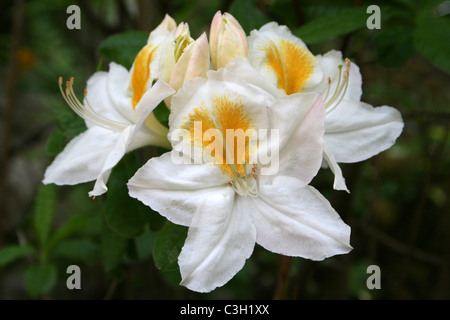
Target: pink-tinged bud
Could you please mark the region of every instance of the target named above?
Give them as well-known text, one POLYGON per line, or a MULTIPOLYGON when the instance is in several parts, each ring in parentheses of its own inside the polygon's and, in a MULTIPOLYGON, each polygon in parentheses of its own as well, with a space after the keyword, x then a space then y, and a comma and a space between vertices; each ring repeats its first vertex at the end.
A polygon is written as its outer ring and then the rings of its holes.
POLYGON ((219 10, 213 18, 210 30, 210 43, 211 59, 214 69, 218 70, 219 69, 226 66, 229 61, 238 56, 247 56, 248 52, 248 47, 246 35, 240 24, 231 14, 227 13, 222 14, 219 10))
MULTIPOLYGON (((163 47, 159 64, 160 78, 166 82, 176 90, 180 89, 187 80, 198 77, 206 77, 206 73, 210 68, 210 53, 208 41, 206 34, 204 33, 196 40, 192 39, 190 35, 188 24, 182 22, 177 28, 174 34, 168 38, 163 47)), ((170 109, 170 98, 164 100, 170 109)))
POLYGON ((163 38, 166 37, 173 31, 177 28, 177 25, 174 19, 167 14, 166 14, 164 18, 160 24, 151 32, 148 39, 148 43, 152 43, 159 40, 156 39, 159 37, 163 38))
POLYGON ((209 46, 206 34, 204 32, 197 40, 189 44, 184 50, 177 61, 172 72, 171 78, 169 82, 170 86, 176 90, 180 89, 183 85, 185 81, 198 77, 206 77, 206 74, 210 67, 210 59, 209 46))
POLYGON ((194 41, 190 35, 189 27, 187 23, 180 23, 180 24, 175 31, 174 34, 168 37, 163 45, 162 50, 159 69, 160 71, 160 78, 169 84, 172 76, 172 73, 178 60, 179 60, 187 46, 194 41))
POLYGON ((159 29, 165 29, 169 31, 172 31, 176 29, 177 27, 175 20, 167 14, 166 14, 163 20, 156 28, 156 30, 159 29))

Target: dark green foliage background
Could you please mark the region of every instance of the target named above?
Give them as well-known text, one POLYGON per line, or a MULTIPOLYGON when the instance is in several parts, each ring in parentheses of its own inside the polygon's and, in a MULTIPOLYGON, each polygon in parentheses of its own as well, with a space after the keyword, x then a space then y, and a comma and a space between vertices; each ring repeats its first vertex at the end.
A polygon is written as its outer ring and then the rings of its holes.
MULTIPOLYGON (((450 2, 418 0, 367 1, 322 0, 261 0, 135 1, 133 7, 126 7, 123 1, 72 1, 28 0, 25 5, 15 73, 11 77, 13 32, 15 1, 2 1, 0 5, 0 72, 2 115, 1 125, 2 135, 0 243, 0 299, 272 299, 278 284, 279 257, 256 245, 254 253, 245 266, 228 284, 208 294, 198 294, 178 285, 180 277, 176 261, 187 233, 187 228, 174 225, 136 200, 128 197, 125 183, 149 157, 161 154, 164 150, 146 148, 127 155, 113 171, 108 183, 109 193, 93 200, 86 195, 94 183, 59 187, 41 184, 45 169, 69 140, 85 129, 84 122, 72 113, 59 94, 57 76, 75 77, 75 87, 80 96, 88 77, 97 70, 107 70, 110 60, 129 67, 149 33, 168 13, 178 22, 188 22, 194 39, 208 29, 216 10, 228 11, 238 19, 247 33, 269 21, 285 24, 307 43, 313 53, 321 54, 333 49, 340 50, 360 66, 363 77, 363 100, 375 106, 390 105, 401 111, 405 122, 404 132, 392 148, 364 162, 342 166, 351 194, 332 190, 332 176, 330 171, 320 171, 313 183, 329 200, 352 230, 351 243, 354 249, 350 254, 317 262, 293 258, 283 299, 450 299, 450 218, 449 201, 450 179, 449 137, 450 117, 450 2), (73 264, 80 265, 82 273, 82 290, 66 289, 66 268, 73 264), (75 3, 81 7, 81 30, 66 29, 66 7, 75 3), (381 7, 382 28, 377 30, 366 29, 367 7, 372 3, 381 7), (367 267, 373 264, 381 267, 381 290, 370 290, 366 287, 367 267)), ((162 104, 155 112, 163 124, 167 121, 168 112, 162 104)))

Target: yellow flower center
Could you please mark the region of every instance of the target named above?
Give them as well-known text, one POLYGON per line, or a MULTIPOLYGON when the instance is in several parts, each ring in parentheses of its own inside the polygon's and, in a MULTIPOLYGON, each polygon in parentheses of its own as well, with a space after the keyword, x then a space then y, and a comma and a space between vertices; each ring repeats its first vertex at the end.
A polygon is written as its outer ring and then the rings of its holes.
POLYGON ((271 44, 263 49, 266 55, 266 64, 274 73, 276 75, 278 88, 285 91, 284 92, 288 95, 300 92, 309 78, 313 73, 316 59, 307 49, 302 47, 296 43, 283 39, 277 43, 271 42, 271 44))
POLYGON ((152 45, 147 45, 138 53, 135 59, 134 64, 134 68, 131 79, 131 85, 133 92, 132 103, 134 109, 138 103, 147 90, 148 83, 150 76, 150 65, 155 58, 155 54, 156 48, 152 45))
MULTIPOLYGON (((214 164, 219 166, 224 174, 231 178, 230 185, 241 183, 243 178, 246 179, 249 173, 246 169, 249 162, 258 145, 252 143, 256 137, 256 127, 247 111, 245 106, 238 97, 232 99, 226 95, 213 98, 211 106, 202 105, 193 109, 181 126, 181 128, 187 130, 187 138, 191 140, 191 144, 204 150, 210 151, 211 155, 214 159, 214 164)), ((249 191, 247 187, 243 186, 244 191, 249 191)))

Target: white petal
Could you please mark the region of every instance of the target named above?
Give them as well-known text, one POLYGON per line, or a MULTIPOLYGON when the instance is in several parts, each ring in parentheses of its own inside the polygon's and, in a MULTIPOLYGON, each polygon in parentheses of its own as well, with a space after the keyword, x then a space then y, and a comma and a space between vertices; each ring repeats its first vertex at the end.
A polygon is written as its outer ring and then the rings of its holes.
POLYGON ((151 112, 167 97, 175 93, 175 90, 171 88, 168 84, 161 80, 159 80, 144 94, 135 108, 136 118, 136 128, 133 134, 131 144, 127 151, 130 151, 141 146, 150 145, 158 146, 166 148, 170 148, 170 144, 167 137, 168 129, 161 124, 151 112))
POLYGON ((190 101, 195 95, 201 86, 202 86, 207 82, 207 78, 201 78, 197 78, 191 79, 185 82, 182 88, 177 91, 172 97, 171 102, 171 111, 169 117, 169 127, 174 127, 173 122, 175 119, 185 106, 187 101, 190 101))
POLYGON ((228 282, 245 264, 245 260, 251 256, 255 244, 256 232, 250 220, 249 211, 235 210, 234 205, 235 192, 230 188, 224 192, 213 194, 205 198, 195 214, 189 230, 187 239, 181 252, 178 261, 182 278, 181 284, 192 290, 202 292, 208 292, 228 282))
POLYGON ((177 163, 174 159, 177 155, 175 151, 168 152, 157 158, 150 159, 145 165, 138 170, 128 183, 129 195, 136 198, 173 222, 182 225, 189 226, 193 215, 201 202, 209 195, 213 192, 224 189, 224 190, 231 189, 227 184, 228 179, 217 166, 203 165, 177 163))
POLYGON ((345 179, 343 176, 341 169, 335 159, 333 154, 326 144, 325 142, 324 144, 324 161, 330 168, 334 174, 335 176, 333 187, 336 190, 343 190, 349 192, 349 191, 346 186, 345 179))
MULTIPOLYGON (((310 94, 296 94, 280 99, 275 107, 271 107, 269 117, 271 120, 271 128, 274 129, 280 128, 280 136, 286 135, 280 139, 281 147, 279 158, 278 171, 272 172, 281 175, 285 175, 295 177, 301 180, 306 186, 319 171, 322 161, 323 136, 324 128, 324 110, 320 96, 311 92, 310 94), (279 105, 279 109, 275 108, 279 105)), ((272 162, 271 166, 276 169, 276 162, 272 162)))
POLYGON ((314 260, 320 260, 334 255, 347 253, 352 249, 349 243, 350 237, 350 227, 344 223, 328 201, 316 190, 309 186, 303 187, 302 183, 294 178, 279 176, 270 184, 261 183, 261 189, 259 198, 251 198, 253 209, 248 211, 252 214, 252 220, 257 230, 257 243, 273 252, 289 256, 297 256, 314 260))
POLYGON ((225 68, 230 71, 238 75, 249 83, 258 87, 266 91, 273 96, 277 98, 284 96, 276 86, 272 83, 263 78, 259 72, 251 65, 247 57, 236 57, 229 62, 225 68))
MULTIPOLYGON (((112 100, 116 96, 112 97, 108 92, 108 86, 109 78, 111 77, 110 73, 101 71, 95 73, 88 79, 86 88, 87 94, 84 100, 84 104, 87 106, 89 105, 93 110, 103 118, 127 124, 130 124, 130 120, 123 116, 124 115, 116 110, 114 101, 112 100)), ((124 69, 127 75, 127 71, 122 67, 117 65, 117 69, 112 67, 112 70, 116 70, 124 69)), ((116 78, 119 75, 115 74, 116 78)), ((125 79, 122 81, 126 81, 126 77, 125 79)), ((89 125, 89 122, 86 123, 89 125)), ((130 106, 131 108, 131 101, 130 106)))
POLYGON ((126 153, 142 146, 151 145, 159 146, 168 148, 170 145, 166 136, 167 129, 163 128, 158 132, 155 127, 154 130, 149 130, 143 123, 156 106, 165 98, 175 92, 172 88, 163 82, 158 81, 149 91, 147 91, 136 106, 137 124, 128 127, 120 133, 120 135, 105 161, 95 184, 94 189, 88 194, 91 196, 98 196, 106 192, 107 188, 106 184, 110 175, 112 169, 122 158, 126 153))
POLYGON ((98 127, 92 127, 71 140, 64 149, 55 159, 51 165, 46 170, 44 181, 45 184, 52 183, 59 185, 72 185, 89 181, 95 180, 101 171, 104 162, 116 143, 120 133, 98 127))
POLYGON ((106 158, 103 162, 100 171, 93 189, 89 194, 91 196, 99 196, 103 194, 108 190, 106 184, 110 175, 112 168, 120 161, 127 151, 129 145, 131 141, 131 137, 133 133, 135 126, 130 126, 123 130, 117 138, 112 148, 109 152, 106 158))
POLYGON ((343 100, 339 106, 326 115, 325 124, 325 141, 332 152, 337 162, 352 163, 365 160, 391 147, 402 131, 403 127, 403 123, 401 115, 396 109, 386 106, 377 107, 375 108, 367 103, 348 100, 343 100))
POLYGON ((132 103, 132 95, 128 88, 129 84, 130 74, 127 69, 120 65, 112 62, 109 64, 109 68, 107 82, 107 92, 112 102, 111 108, 115 108, 116 112, 120 114, 123 118, 127 119, 131 123, 135 123, 136 121, 135 115, 132 103))
MULTIPOLYGON (((342 71, 346 69, 345 63, 343 59, 341 51, 332 50, 323 55, 317 55, 316 57, 319 61, 322 67, 323 72, 323 76, 322 80, 317 87, 311 88, 311 90, 325 95, 328 89, 328 76, 331 80, 330 91, 330 98, 336 90, 340 69, 337 67, 342 64, 342 71)), ((344 97, 344 98, 359 101, 362 94, 362 78, 359 67, 354 63, 352 61, 350 69, 348 87, 344 97)))

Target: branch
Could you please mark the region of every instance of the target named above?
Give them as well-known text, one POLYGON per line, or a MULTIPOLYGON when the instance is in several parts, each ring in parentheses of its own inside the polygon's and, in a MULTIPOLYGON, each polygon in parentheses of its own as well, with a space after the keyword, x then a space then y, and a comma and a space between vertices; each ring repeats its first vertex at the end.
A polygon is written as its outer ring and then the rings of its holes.
POLYGON ((444 265, 443 259, 439 257, 421 250, 407 245, 395 239, 379 230, 368 225, 359 226, 360 231, 373 238, 384 245, 392 250, 402 254, 433 265, 441 267, 444 265))
POLYGON ((287 256, 279 255, 280 261, 280 266, 277 287, 274 296, 273 300, 280 300, 284 298, 285 296, 290 267, 291 266, 292 258, 287 256))

